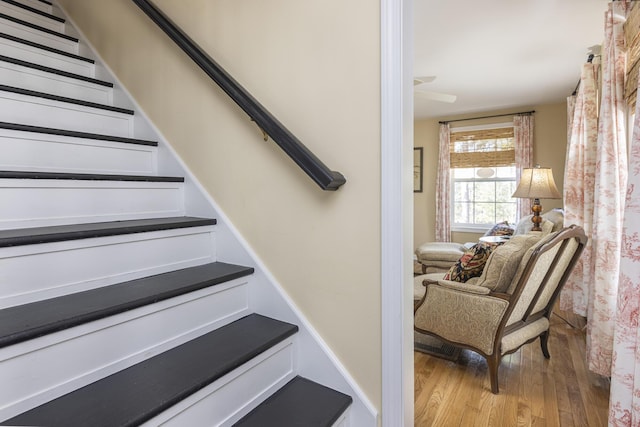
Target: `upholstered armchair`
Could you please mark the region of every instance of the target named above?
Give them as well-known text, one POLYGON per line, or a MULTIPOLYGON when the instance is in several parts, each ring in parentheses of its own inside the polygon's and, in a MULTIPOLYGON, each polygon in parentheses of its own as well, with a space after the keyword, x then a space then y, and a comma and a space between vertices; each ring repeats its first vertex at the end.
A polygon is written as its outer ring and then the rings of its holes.
POLYGON ((417 301, 414 311, 415 331, 431 335, 451 344, 477 352, 487 360, 492 392, 498 394, 498 367, 503 356, 516 351, 523 345, 540 338, 543 355, 549 359, 548 345, 550 318, 555 300, 581 254, 587 239, 581 227, 573 226, 535 238, 535 234, 515 236, 508 242, 494 250, 487 261, 481 276, 463 283, 439 279, 430 274, 423 284, 426 289, 421 299, 417 301))

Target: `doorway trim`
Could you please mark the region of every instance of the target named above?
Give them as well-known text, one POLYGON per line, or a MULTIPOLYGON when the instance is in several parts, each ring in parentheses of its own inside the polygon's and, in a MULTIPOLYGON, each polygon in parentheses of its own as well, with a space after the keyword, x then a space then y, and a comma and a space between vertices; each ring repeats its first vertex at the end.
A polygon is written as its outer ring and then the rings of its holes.
POLYGON ((413 216, 413 187, 412 170, 413 148, 413 99, 412 92, 413 70, 413 0, 381 0, 381 228, 382 396, 382 426, 413 426, 414 414, 413 381, 413 314, 412 310, 413 294, 412 288, 413 216))

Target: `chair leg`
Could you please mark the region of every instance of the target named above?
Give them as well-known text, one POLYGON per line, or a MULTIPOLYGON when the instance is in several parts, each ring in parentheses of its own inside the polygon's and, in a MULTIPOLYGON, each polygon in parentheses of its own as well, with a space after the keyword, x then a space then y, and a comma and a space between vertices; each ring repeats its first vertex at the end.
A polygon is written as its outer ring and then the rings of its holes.
POLYGON ((498 377, 498 370, 501 359, 499 355, 494 354, 494 355, 488 357, 487 360, 491 385, 491 390, 493 394, 499 394, 498 377))
POLYGON ((541 347, 543 354, 546 359, 550 359, 550 354, 548 350, 549 331, 548 330, 541 334, 540 337, 541 347))

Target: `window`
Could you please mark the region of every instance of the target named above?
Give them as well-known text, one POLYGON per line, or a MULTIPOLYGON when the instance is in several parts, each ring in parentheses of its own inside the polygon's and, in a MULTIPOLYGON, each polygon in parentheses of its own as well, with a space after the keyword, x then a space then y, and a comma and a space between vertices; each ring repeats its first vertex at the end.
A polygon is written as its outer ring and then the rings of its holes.
POLYGON ((480 168, 460 168, 452 169, 452 203, 453 227, 457 229, 469 229, 480 228, 484 229, 498 222, 507 220, 510 224, 516 222, 516 199, 511 197, 516 188, 516 173, 515 166, 508 167, 480 168))
POLYGON ((451 177, 451 202, 452 228, 457 231, 482 231, 500 221, 515 223, 517 214, 517 200, 511 197, 516 188, 516 175, 513 127, 503 127, 498 128, 452 131, 450 141, 451 177))

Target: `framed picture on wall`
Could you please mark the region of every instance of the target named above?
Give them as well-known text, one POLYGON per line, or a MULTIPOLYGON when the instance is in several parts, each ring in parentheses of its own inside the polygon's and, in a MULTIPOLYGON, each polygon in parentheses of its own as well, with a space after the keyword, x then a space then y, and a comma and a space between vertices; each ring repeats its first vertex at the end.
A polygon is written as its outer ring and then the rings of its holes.
POLYGON ((414 192, 422 192, 423 190, 422 186, 423 180, 423 147, 414 147, 413 166, 414 190, 414 192))

